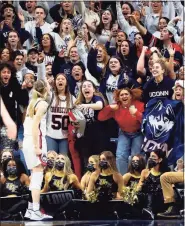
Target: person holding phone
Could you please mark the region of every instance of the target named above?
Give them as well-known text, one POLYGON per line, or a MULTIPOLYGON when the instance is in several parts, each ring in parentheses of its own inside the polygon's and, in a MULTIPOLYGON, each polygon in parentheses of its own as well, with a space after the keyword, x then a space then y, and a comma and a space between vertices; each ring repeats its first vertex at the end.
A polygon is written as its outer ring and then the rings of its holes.
POLYGON ((76 4, 79 10, 79 12, 82 16, 82 17, 84 20, 84 22, 90 24, 95 23, 95 27, 96 26, 100 23, 100 18, 98 14, 100 11, 101 7, 101 3, 98 1, 90 1, 89 3, 89 7, 86 7, 85 3, 83 2, 85 1, 77 1, 76 4))
MULTIPOLYGON (((113 24, 115 24, 115 19, 111 8, 107 8, 106 10, 102 11, 100 19, 100 24, 97 26, 93 24, 88 24, 89 30, 90 32, 94 33, 94 35, 96 38, 99 44, 103 44, 104 45, 108 39, 112 28, 113 28, 113 24)), ((111 41, 111 47, 115 47, 116 46, 115 39, 114 37, 111 41)))
MULTIPOLYGON (((71 42, 71 46, 76 46, 79 56, 85 67, 86 69, 87 67, 87 60, 89 51, 91 47, 91 44, 90 44, 92 41, 91 37, 89 33, 87 24, 84 23, 81 28, 80 27, 77 31, 77 36, 73 42, 71 42)), ((68 50, 70 47, 69 45, 68 50)))

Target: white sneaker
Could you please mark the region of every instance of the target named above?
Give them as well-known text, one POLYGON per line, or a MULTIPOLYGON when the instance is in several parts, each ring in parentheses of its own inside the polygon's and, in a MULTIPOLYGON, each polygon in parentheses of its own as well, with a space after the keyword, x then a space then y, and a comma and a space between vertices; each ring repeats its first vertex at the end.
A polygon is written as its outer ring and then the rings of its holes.
POLYGON ((52 219, 53 217, 52 216, 41 213, 40 210, 36 210, 38 211, 31 211, 30 221, 31 220, 39 221, 47 219, 52 219))
POLYGON ((25 214, 24 217, 25 218, 30 219, 31 215, 31 214, 33 210, 29 209, 27 209, 25 214))
POLYGON ((147 208, 143 208, 143 212, 142 210, 143 214, 145 214, 149 219, 154 220, 154 215, 152 211, 153 210, 151 210, 147 208))

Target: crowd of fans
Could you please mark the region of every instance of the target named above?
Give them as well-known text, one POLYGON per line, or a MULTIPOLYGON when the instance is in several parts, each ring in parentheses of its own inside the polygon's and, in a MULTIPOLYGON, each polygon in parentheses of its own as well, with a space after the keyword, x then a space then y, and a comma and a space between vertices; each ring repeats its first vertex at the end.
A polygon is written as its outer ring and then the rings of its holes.
MULTIPOLYGON (((0 149, 1 197, 29 194, 31 168, 25 160, 30 156, 23 154, 23 145, 28 153, 31 144, 26 140, 26 135, 33 129, 23 126, 28 112, 33 116, 37 104, 27 109, 37 97, 36 92, 50 104, 46 108, 46 117, 42 120, 41 129, 41 135, 46 142, 42 144, 47 150, 47 165, 44 170, 44 176, 41 193, 56 191, 74 190, 75 199, 83 199, 92 202, 104 202, 115 199, 132 206, 131 214, 137 212, 137 216, 145 215, 152 220, 156 216, 165 218, 179 216, 179 207, 176 202, 172 185, 183 181, 184 121, 184 25, 183 17, 184 9, 182 1, 134 1, 124 2, 88 1, 72 1, 50 2, 38 1, 0 1, 0 83, 1 105, 0 149), (18 131, 16 140, 12 139, 7 125, 12 119, 15 123, 18 131), (49 95, 45 97, 41 90, 47 86, 49 95), (4 118, 3 114, 4 110, 8 111, 4 118)), ((34 220, 41 220, 48 217, 33 218, 30 211, 39 208, 28 201, 25 217, 34 220)), ((3 213, 5 218, 17 213, 15 208, 7 210, 3 213)))

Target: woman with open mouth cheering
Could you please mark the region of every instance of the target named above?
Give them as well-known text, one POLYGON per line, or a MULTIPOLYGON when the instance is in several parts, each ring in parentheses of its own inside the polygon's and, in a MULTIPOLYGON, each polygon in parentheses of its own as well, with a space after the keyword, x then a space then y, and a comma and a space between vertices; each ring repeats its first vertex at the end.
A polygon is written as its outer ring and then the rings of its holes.
POLYGON ((120 129, 119 131, 118 142, 116 153, 116 161, 118 170, 122 175, 126 173, 128 168, 128 159, 130 155, 140 154, 141 150, 141 146, 143 141, 143 136, 141 132, 141 128, 142 114, 144 110, 144 104, 138 100, 141 98, 142 91, 139 89, 135 89, 123 88, 115 91, 115 97, 116 104, 112 104, 107 106, 99 112, 98 118, 101 122, 109 119, 113 117, 118 124, 120 129))
POLYGON ((51 105, 48 111, 47 118, 46 140, 47 144, 47 150, 53 150, 58 153, 62 153, 67 155, 68 151, 68 132, 69 118, 68 113, 69 111, 72 107, 75 100, 75 98, 70 94, 66 75, 62 73, 58 73, 55 79, 54 88, 54 97, 51 105))
POLYGON ((87 81, 82 82, 79 95, 76 102, 77 107, 81 110, 84 115, 86 119, 86 127, 85 131, 84 136, 78 139, 77 138, 76 145, 75 143, 77 149, 82 155, 86 166, 87 164, 88 159, 91 155, 98 154, 105 148, 106 137, 105 136, 104 127, 103 129, 104 124, 97 119, 99 111, 104 107, 106 103, 104 99, 102 93, 98 92, 94 84, 89 80, 85 80, 87 81))

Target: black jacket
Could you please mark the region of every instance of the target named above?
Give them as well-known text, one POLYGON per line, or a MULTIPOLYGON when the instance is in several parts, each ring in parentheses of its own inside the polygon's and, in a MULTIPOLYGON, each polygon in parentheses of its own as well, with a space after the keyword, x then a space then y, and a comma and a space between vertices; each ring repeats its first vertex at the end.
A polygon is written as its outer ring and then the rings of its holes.
MULTIPOLYGON (((20 85, 16 77, 11 77, 13 78, 10 78, 9 84, 5 86, 2 84, 0 84, 0 93, 4 102, 5 105, 11 117, 19 127, 21 121, 21 117, 22 115, 19 106, 20 105, 24 106, 22 107, 27 107, 29 102, 29 98, 27 90, 23 90, 20 85)), ((0 122, 2 126, 2 121, 0 121, 0 122)))

